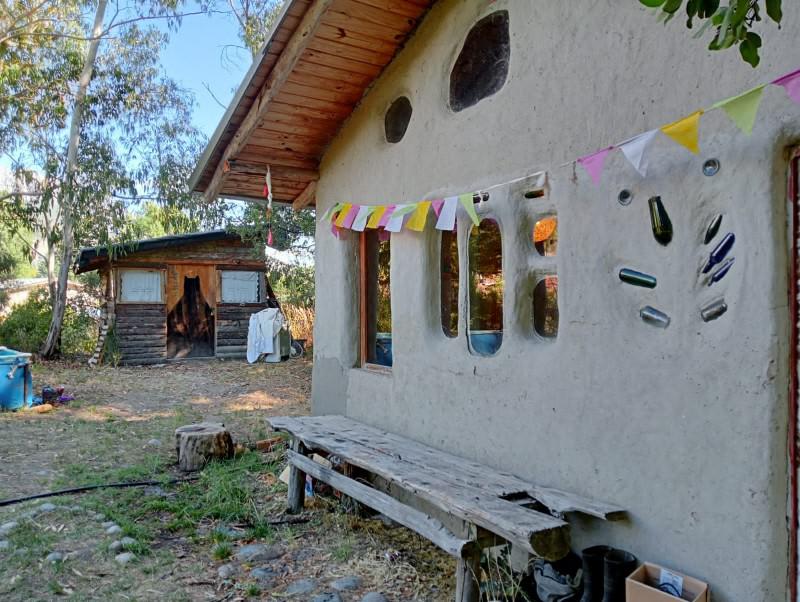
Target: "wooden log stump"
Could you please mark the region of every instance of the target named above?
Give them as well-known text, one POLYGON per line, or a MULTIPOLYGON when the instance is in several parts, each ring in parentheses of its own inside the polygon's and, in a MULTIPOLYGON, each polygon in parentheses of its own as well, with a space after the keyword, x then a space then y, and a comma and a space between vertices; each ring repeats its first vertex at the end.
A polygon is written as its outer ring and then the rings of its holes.
POLYGON ((200 423, 179 427, 175 432, 176 449, 180 471, 189 472, 202 469, 210 459, 227 459, 234 456, 234 445, 231 435, 222 424, 210 423, 200 423))

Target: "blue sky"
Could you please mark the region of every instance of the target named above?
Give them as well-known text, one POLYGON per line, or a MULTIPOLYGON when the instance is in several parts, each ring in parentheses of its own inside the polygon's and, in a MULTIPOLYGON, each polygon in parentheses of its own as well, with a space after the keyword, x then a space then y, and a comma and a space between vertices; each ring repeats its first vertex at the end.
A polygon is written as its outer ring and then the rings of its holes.
POLYGON ((207 136, 211 136, 225 110, 204 87, 206 83, 218 100, 227 106, 251 63, 251 58, 238 38, 235 17, 227 14, 186 16, 177 33, 171 32, 168 46, 162 52, 162 64, 166 74, 193 93, 197 104, 194 111, 194 122, 207 136))

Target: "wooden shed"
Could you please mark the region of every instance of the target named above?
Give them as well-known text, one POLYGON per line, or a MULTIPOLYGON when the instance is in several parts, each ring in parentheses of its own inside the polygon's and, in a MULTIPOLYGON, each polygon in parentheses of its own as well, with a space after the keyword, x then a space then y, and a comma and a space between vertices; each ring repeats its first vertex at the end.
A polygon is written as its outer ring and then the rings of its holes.
POLYGON ((123 364, 150 364, 182 359, 207 357, 236 358, 245 356, 250 315, 268 307, 277 307, 277 302, 266 275, 264 259, 237 235, 223 231, 212 231, 142 240, 117 246, 110 255, 107 247, 84 248, 79 253, 75 270, 78 274, 96 270, 100 273, 105 295, 105 314, 98 349, 92 360, 97 361, 107 332, 112 332, 123 364))

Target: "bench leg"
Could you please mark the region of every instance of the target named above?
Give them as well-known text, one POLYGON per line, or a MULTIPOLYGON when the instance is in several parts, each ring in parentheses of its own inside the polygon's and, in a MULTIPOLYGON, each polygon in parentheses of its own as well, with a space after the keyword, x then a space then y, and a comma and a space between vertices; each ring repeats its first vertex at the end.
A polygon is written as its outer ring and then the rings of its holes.
MULTIPOLYGON (((288 492, 288 512, 292 514, 298 514, 302 512, 304 508, 306 475, 301 471, 292 465, 290 465, 288 492)), ((296 452, 302 454, 306 453, 305 446, 296 438, 291 441, 291 449, 296 452)))
POLYGON ((480 598, 480 586, 479 582, 480 574, 480 565, 481 553, 479 549, 475 549, 469 556, 457 560, 456 591, 455 602, 479 602, 480 598))

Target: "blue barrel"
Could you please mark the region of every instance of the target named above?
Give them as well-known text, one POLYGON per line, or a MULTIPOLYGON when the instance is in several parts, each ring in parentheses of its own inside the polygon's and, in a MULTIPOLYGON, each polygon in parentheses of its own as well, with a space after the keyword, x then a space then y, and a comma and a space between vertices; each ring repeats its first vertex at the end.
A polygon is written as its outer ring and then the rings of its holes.
POLYGON ((393 364, 392 333, 377 333, 376 340, 375 361, 374 363, 381 366, 391 367, 393 364))
POLYGON ((0 347, 0 410, 17 410, 23 407, 30 407, 32 403, 33 391, 30 363, 31 354, 19 352, 5 347, 0 347))
POLYGON ((469 332, 470 347, 473 353, 485 356, 490 356, 495 354, 501 347, 503 335, 502 331, 494 330, 477 330, 469 332))

